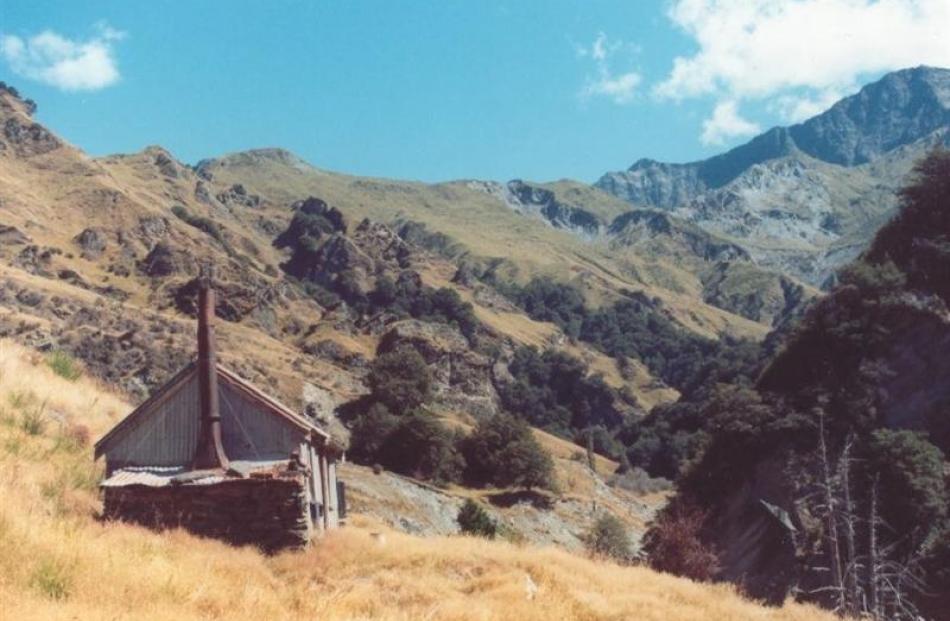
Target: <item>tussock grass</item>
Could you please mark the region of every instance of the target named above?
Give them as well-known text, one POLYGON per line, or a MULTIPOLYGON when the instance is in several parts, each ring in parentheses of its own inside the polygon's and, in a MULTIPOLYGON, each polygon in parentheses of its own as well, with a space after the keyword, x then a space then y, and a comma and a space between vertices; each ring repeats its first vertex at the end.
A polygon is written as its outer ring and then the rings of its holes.
POLYGON ((59 376, 70 381, 74 381, 80 378, 83 372, 81 365, 76 359, 66 352, 57 350, 47 355, 46 360, 49 367, 59 376))
POLYGON ((448 619, 469 621, 494 619, 555 620, 635 619, 673 621, 703 619, 803 621, 834 618, 811 608, 795 605, 769 609, 740 598, 730 587, 703 585, 637 568, 596 561, 562 551, 466 537, 417 538, 391 531, 365 518, 329 535, 308 551, 267 557, 250 548, 239 549, 177 531, 154 533, 134 526, 98 522, 95 482, 98 475, 81 421, 97 437, 129 406, 84 377, 71 382, 54 373, 39 357, 0 341, 0 528, 0 619, 35 620, 269 620, 273 619, 388 620, 448 619), (20 409, 34 407, 42 402, 47 423, 40 434, 29 434, 17 424, 20 409), (537 592, 529 599, 529 577, 537 592), (35 397, 10 400, 13 393, 35 397))

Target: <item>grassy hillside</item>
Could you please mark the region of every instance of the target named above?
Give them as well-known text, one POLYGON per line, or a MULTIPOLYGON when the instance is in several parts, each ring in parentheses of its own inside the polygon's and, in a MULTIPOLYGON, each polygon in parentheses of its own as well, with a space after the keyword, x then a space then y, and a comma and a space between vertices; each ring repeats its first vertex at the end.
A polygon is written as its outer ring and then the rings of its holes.
POLYGON ((76 370, 67 359, 39 354, 0 340, 0 498, 0 619, 154 620, 319 618, 324 619, 622 619, 772 619, 779 620, 832 619, 813 609, 796 605, 770 610, 740 598, 730 587, 697 584, 639 568, 624 568, 560 551, 459 537, 421 539, 389 531, 362 517, 305 552, 266 557, 251 549, 236 549, 179 532, 157 533, 96 520, 98 467, 92 463, 89 443, 130 407, 102 386, 84 378, 69 380, 76 370), (535 598, 528 598, 527 577, 538 587, 535 598))
MULTIPOLYGON (((442 234, 451 240, 453 251, 481 261, 503 260, 504 275, 523 282, 539 274, 577 283, 591 302, 614 299, 620 289, 646 292, 663 300, 677 321, 696 332, 710 336, 723 333, 759 338, 767 331, 765 326, 701 302, 695 277, 676 267, 672 261, 629 254, 618 259, 606 244, 587 242, 565 230, 553 228, 539 218, 529 217, 504 205, 498 198, 484 191, 482 182, 457 181, 437 184, 356 177, 316 169, 285 150, 263 149, 230 155, 203 163, 198 169, 219 189, 239 182, 272 205, 285 205, 308 195, 317 196, 344 211, 354 222, 365 216, 380 222, 411 221, 424 224, 430 232, 442 234)), ((608 222, 625 208, 622 202, 598 190, 565 180, 542 186, 554 192, 567 205, 580 205, 608 222)), ((116 175, 137 155, 104 160, 100 163, 116 175)))

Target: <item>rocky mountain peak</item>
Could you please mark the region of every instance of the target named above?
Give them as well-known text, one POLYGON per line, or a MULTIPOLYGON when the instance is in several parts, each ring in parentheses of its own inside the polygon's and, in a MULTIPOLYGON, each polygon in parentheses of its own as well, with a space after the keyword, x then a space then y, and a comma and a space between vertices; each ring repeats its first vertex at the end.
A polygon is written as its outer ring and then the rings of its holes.
POLYGON ((839 165, 852 166, 866 163, 895 148, 913 142, 950 123, 950 70, 928 67, 918 67, 891 73, 863 88, 856 94, 841 100, 824 113, 790 128, 789 132, 801 150, 818 159, 839 165))
POLYGON ((32 116, 36 111, 37 107, 35 102, 31 99, 22 97, 18 90, 14 87, 0 80, 0 115, 7 111, 19 110, 28 116, 32 116))
POLYGON ((636 206, 659 208, 742 245, 758 264, 787 273, 816 285, 825 282, 839 266, 858 255, 876 227, 885 221, 897 204, 894 192, 917 159, 938 144, 950 144, 950 69, 918 67, 890 73, 807 121, 788 127, 774 127, 744 144, 705 160, 682 164, 670 164, 642 158, 625 171, 606 173, 595 186, 636 206))
POLYGON ((595 185, 632 203, 667 208, 679 206, 698 192, 725 186, 753 165, 789 155, 799 151, 824 162, 846 166, 853 166, 866 163, 893 149, 913 142, 950 123, 950 69, 919 67, 890 73, 851 96, 844 98, 825 112, 802 123, 789 127, 776 127, 729 151, 705 160, 681 164, 662 163, 648 158, 639 159, 623 173, 606 173, 595 185))

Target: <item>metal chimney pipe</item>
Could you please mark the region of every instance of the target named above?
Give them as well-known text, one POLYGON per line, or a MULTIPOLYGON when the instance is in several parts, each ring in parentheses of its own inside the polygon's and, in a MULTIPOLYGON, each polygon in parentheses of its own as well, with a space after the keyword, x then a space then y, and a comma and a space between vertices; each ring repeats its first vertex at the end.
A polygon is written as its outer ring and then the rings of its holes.
POLYGON ((215 313, 215 293, 212 287, 213 271, 203 269, 199 279, 198 327, 198 371, 201 421, 198 441, 192 467, 197 470, 218 468, 225 469, 229 468, 229 461, 223 448, 216 367, 216 345, 213 321, 215 313))

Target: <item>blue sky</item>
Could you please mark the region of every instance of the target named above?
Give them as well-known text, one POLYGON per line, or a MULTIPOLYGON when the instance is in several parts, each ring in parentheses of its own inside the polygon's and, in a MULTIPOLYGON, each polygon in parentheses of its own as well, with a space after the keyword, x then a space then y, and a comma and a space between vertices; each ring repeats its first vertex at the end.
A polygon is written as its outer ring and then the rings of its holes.
POLYGON ((38 119, 93 155, 133 151, 159 143, 187 162, 253 147, 284 146, 319 167, 358 174, 433 181, 461 178, 546 180, 567 177, 593 182, 602 172, 623 168, 642 157, 679 162, 704 157, 747 139, 757 131, 804 118, 885 71, 921 63, 950 65, 950 49, 938 25, 950 23, 946 0, 525 0, 339 1, 61 2, 0 0, 0 77, 39 103, 38 119), (884 32, 895 42, 881 46, 884 32))

